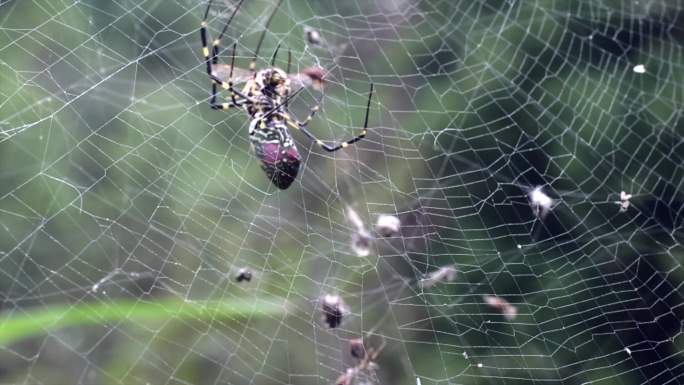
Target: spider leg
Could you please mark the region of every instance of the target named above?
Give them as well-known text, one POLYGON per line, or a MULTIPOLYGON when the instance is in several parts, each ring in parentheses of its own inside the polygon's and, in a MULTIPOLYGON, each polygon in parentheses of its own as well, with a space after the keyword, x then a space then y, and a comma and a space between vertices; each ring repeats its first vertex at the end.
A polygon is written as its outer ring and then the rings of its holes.
MULTIPOLYGON (((216 102, 217 92, 217 84, 222 84, 225 89, 225 83, 212 74, 209 75, 212 80, 212 95, 210 103, 212 109, 226 110, 232 107, 240 107, 246 104, 253 104, 253 100, 240 93, 239 96, 244 100, 236 100, 236 93, 234 89, 232 80, 237 42, 233 46, 231 63, 228 81, 228 85, 227 89, 231 91, 230 94, 231 102, 218 103, 216 102)), ((215 47, 217 53, 219 49, 215 47)))
POLYGON ((256 77, 256 63, 258 56, 259 51, 263 42, 265 38, 266 33, 270 24, 276 13, 281 4, 282 4, 283 0, 279 0, 279 1, 267 20, 266 25, 265 23, 264 29, 260 37, 255 51, 254 56, 249 66, 250 71, 252 71, 253 77, 256 77))
MULTIPOLYGON (((291 69, 291 60, 292 56, 291 53, 291 49, 288 49, 288 59, 286 73, 288 77, 288 86, 286 89, 285 97, 287 97, 289 94, 290 71, 291 69)), ((288 106, 288 103, 285 104, 286 110, 288 106)))
POLYGON ((270 66, 273 67, 275 66, 275 62, 281 45, 282 44, 278 43, 272 57, 270 66))
POLYGON ((382 352, 386 345, 386 340, 385 342, 384 337, 380 345, 380 346, 374 349, 373 353, 369 354, 369 357, 371 361, 375 361, 381 352, 382 352))
POLYGON ((232 84, 228 82, 223 81, 217 77, 213 75, 209 76, 216 84, 220 84, 222 88, 227 90, 241 98, 246 102, 250 104, 256 104, 257 102, 252 98, 246 95, 242 92, 234 88, 232 84))
MULTIPOLYGON (((308 131, 304 129, 309 123, 313 118, 317 111, 319 110, 322 98, 322 94, 316 105, 310 109, 310 113, 305 120, 301 121, 291 116, 289 113, 285 115, 286 122, 294 129, 302 129, 308 137, 310 135, 306 134, 308 131)), ((301 88, 297 91, 303 90, 305 88, 301 88)), ((287 107, 287 98, 285 104, 287 107)), ((313 140, 317 139, 309 137, 313 140)), ((288 65, 289 68, 289 62, 288 65)))
POLYGON ((329 152, 333 152, 345 148, 354 143, 364 138, 367 134, 370 106, 373 93, 373 83, 371 83, 370 88, 365 117, 364 126, 360 134, 350 139, 333 146, 327 144, 313 135, 306 127, 319 107, 315 106, 305 121, 301 122, 292 119, 288 116, 286 116, 286 120, 291 127, 301 130, 306 136, 320 146, 320 147, 329 152))
POLYGON ((228 27, 242 4, 245 0, 240 0, 240 1, 235 8, 223 28, 218 38, 212 42, 211 56, 210 54, 210 50, 208 46, 208 20, 209 12, 214 0, 210 0, 206 9, 201 25, 200 31, 203 53, 207 67, 207 73, 212 76, 212 65, 218 64, 218 56, 220 48, 220 42, 228 27))
MULTIPOLYGON (((210 0, 207 7, 201 24, 200 31, 202 45, 203 55, 205 59, 207 73, 213 81, 212 88, 212 95, 210 100, 210 104, 213 109, 227 109, 232 106, 240 106, 245 103, 237 100, 231 91, 231 103, 216 103, 217 93, 217 78, 213 74, 213 65, 218 65, 218 57, 220 49, 220 41, 244 0, 240 0, 224 26, 218 38, 213 40, 211 52, 208 46, 208 23, 207 21, 213 0, 210 0)), ((232 89, 232 66, 231 68, 231 79, 228 79, 232 89)), ((233 63, 234 65, 235 46, 234 44, 233 53, 233 63)), ((219 79, 218 84, 224 83, 219 79)))
MULTIPOLYGON (((235 57, 237 45, 236 41, 233 46, 233 48, 231 58, 231 63, 228 82, 229 88, 231 91, 231 99, 233 103, 237 105, 237 102, 235 97, 236 93, 233 90, 233 73, 235 62, 235 57)), ((240 96, 244 98, 242 99, 248 99, 243 96, 240 96)))
POLYGON ((231 95, 231 102, 217 103, 216 100, 216 91, 217 87, 215 81, 212 85, 212 98, 210 101, 210 105, 212 109, 219 110, 227 110, 232 107, 241 107, 246 104, 251 104, 251 100, 237 100, 232 92, 231 95))
POLYGON ((291 61, 292 57, 291 53, 291 49, 288 49, 288 60, 287 65, 286 72, 289 76, 290 73, 291 67, 291 61))

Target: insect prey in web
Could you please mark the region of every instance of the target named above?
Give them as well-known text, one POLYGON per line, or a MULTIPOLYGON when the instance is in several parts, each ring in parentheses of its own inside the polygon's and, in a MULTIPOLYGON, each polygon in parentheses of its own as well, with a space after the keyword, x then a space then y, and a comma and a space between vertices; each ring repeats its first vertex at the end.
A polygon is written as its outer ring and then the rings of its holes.
POLYGON ((625 212, 629 209, 630 205, 630 199, 632 198, 632 194, 626 193, 625 191, 621 191, 620 196, 620 200, 616 202, 616 203, 620 205, 620 212, 625 212))
POLYGON ((506 300, 501 297, 490 295, 483 296, 483 300, 490 306, 501 312, 506 319, 510 321, 515 319, 517 315, 517 308, 506 300))
POLYGON ((375 228, 378 233, 379 234, 384 237, 391 237, 399 235, 400 227, 400 221, 398 217, 393 215, 383 214, 378 216, 375 228))
POLYGON ((435 285, 439 283, 445 283, 454 281, 456 277, 457 271, 456 267, 453 265, 447 265, 440 268, 432 272, 425 278, 420 281, 420 286, 424 289, 430 288, 435 285))
POLYGON ((239 269, 235 276, 235 280, 238 282, 250 282, 253 276, 253 274, 251 270, 243 267, 239 269))
POLYGON ((343 300, 339 295, 327 294, 322 298, 320 308, 322 321, 331 329, 336 328, 341 325, 345 317, 349 314, 350 310, 343 300))
POLYGON ((533 189, 528 193, 529 197, 530 203, 534 211, 536 216, 543 220, 551 209, 554 202, 552 198, 550 197, 543 191, 541 185, 533 189))

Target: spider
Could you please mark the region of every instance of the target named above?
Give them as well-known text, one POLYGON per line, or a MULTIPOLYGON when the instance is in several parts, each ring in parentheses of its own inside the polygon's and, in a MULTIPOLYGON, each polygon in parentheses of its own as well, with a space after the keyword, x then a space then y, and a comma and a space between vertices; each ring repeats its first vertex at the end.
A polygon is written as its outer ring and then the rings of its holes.
POLYGON ((309 139, 328 152, 333 152, 346 147, 364 138, 367 133, 370 106, 373 93, 373 86, 371 82, 368 98, 363 129, 359 135, 335 145, 329 145, 314 136, 306 127, 319 109, 320 101, 313 107, 305 120, 300 121, 292 117, 288 110, 288 101, 296 95, 303 87, 292 93, 289 74, 291 54, 289 51, 287 72, 274 66, 279 47, 274 52, 270 67, 257 71, 256 66, 259 51, 269 26, 283 0, 279 1, 267 20, 249 67, 251 77, 246 81, 243 89, 239 90, 234 87, 233 78, 237 41, 233 45, 228 81, 224 81, 217 76, 218 60, 221 39, 244 0, 239 1, 223 28, 218 38, 213 41, 210 50, 208 43, 207 19, 213 0, 210 0, 204 15, 200 30, 203 54, 206 64, 206 70, 212 82, 211 109, 226 110, 232 107, 244 108, 251 120, 249 127, 249 138, 256 155, 261 162, 261 167, 274 185, 283 190, 288 188, 293 182, 298 174, 301 158, 287 126, 299 130, 309 139), (230 93, 230 98, 222 103, 217 102, 217 85, 230 93))

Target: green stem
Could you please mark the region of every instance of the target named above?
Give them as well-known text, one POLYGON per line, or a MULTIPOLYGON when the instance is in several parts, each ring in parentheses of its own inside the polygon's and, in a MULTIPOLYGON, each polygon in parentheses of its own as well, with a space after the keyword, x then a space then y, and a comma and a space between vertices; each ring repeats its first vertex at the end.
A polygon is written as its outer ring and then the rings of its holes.
POLYGON ((284 313, 288 306, 284 299, 275 298, 245 299, 225 301, 186 301, 176 298, 161 299, 156 301, 128 300, 119 300, 107 302, 96 302, 67 305, 61 304, 8 311, 0 315, 0 346, 6 346, 25 338, 46 334, 65 327, 76 326, 101 325, 112 322, 147 322, 184 319, 215 319, 219 318, 242 319, 249 317, 274 315, 284 313))

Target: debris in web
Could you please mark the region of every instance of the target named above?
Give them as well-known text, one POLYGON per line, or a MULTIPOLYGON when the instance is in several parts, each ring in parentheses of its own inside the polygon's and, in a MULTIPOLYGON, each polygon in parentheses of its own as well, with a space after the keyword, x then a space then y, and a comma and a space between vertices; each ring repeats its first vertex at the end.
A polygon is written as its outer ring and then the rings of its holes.
POLYGON ((544 219, 550 210, 553 203, 553 199, 543 192, 541 186, 539 186, 530 191, 529 196, 530 202, 535 212, 535 215, 541 219, 544 219))
POLYGON ((376 230, 381 236, 386 237, 391 237, 399 235, 400 225, 400 219, 396 216, 383 214, 378 217, 376 224, 376 230))
POLYGON ((334 58, 333 60, 337 61, 341 55, 349 45, 348 42, 339 44, 335 44, 327 41, 323 35, 317 30, 309 26, 303 26, 303 37, 305 42, 308 47, 327 50, 334 58))
POLYGON ((247 268, 240 268, 237 273, 234 279, 238 282, 250 282, 253 276, 253 274, 251 270, 247 268))
POLYGON ((436 284, 441 283, 452 282, 456 278, 457 270, 454 265, 447 265, 449 266, 444 266, 435 271, 431 272, 428 276, 420 281, 420 287, 424 289, 430 288, 436 284))
POLYGON ((358 231, 352 234, 352 248, 358 257, 367 257, 370 253, 371 242, 371 238, 369 233, 365 231, 358 231))
POLYGON ((359 215, 351 207, 347 207, 347 213, 349 221, 355 228, 355 230, 351 236, 351 247, 358 257, 364 257, 369 255, 371 246, 372 245, 370 233, 366 230, 365 226, 359 215))
POLYGON ((348 206, 347 209, 347 214, 349 222, 355 227, 357 231, 365 230, 365 227, 363 222, 358 214, 352 207, 348 206))
POLYGON ((336 380, 335 385, 370 384, 374 383, 373 378, 378 366, 376 362, 377 358, 384 348, 385 344, 384 340, 378 348, 370 348, 366 351, 361 337, 350 341, 351 345, 351 349, 350 353, 354 358, 358 359, 358 363, 354 366, 347 368, 343 374, 336 380))
POLYGON ((356 338, 351 340, 350 341, 350 353, 352 357, 359 359, 364 359, 365 357, 365 349, 363 343, 363 339, 361 338, 356 338))
POLYGON ((315 66, 311 66, 303 69, 300 73, 290 75, 291 84, 293 92, 303 87, 311 87, 317 91, 322 89, 325 83, 326 70, 321 67, 315 66))
POLYGON ((500 297, 488 295, 483 296, 483 300, 489 305, 500 311, 506 319, 510 321, 515 319, 517 312, 517 308, 504 299, 500 297))
POLYGON ((334 328, 338 327, 349 312, 349 309, 340 296, 328 294, 323 298, 321 307, 322 319, 328 326, 330 328, 334 328))
POLYGON ((352 385, 355 377, 356 377, 357 372, 356 368, 352 367, 351 368, 347 368, 344 374, 343 374, 336 380, 335 385, 352 385))
POLYGON ((620 201, 616 202, 616 203, 620 205, 620 212, 626 212, 628 209, 630 205, 630 199, 632 198, 632 194, 629 194, 624 191, 621 191, 620 196, 620 201))
POLYGON ((633 72, 641 74, 645 73, 646 71, 645 65, 641 64, 640 64, 633 66, 633 72))
POLYGON ((98 283, 93 284, 91 288, 91 292, 98 293, 102 286, 111 280, 118 275, 122 275, 134 280, 136 279, 145 278, 153 275, 150 273, 127 272, 119 268, 116 268, 109 273, 104 277, 97 282, 98 283))
POLYGON ((318 31, 310 27, 306 26, 304 26, 304 32, 306 40, 309 44, 316 45, 320 45, 322 41, 321 42, 321 37, 318 31))

